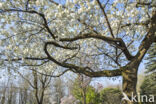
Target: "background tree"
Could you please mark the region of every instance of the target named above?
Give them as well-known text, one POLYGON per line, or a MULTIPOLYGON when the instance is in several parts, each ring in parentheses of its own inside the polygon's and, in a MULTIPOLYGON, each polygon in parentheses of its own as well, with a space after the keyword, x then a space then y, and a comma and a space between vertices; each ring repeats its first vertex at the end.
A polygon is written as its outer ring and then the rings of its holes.
MULTIPOLYGON (((156 100, 156 44, 153 44, 148 52, 147 61, 148 61, 146 65, 146 75, 144 80, 141 86, 141 95, 145 95, 149 96, 150 95, 154 95, 156 100)), ((143 104, 147 103, 145 101, 144 100, 143 104)), ((156 103, 154 102, 152 103, 150 104, 152 104, 156 103)))
MULTIPOLYGON (((153 72, 153 74, 149 75, 146 76, 143 83, 142 82, 140 94, 143 95, 145 95, 150 98, 150 94, 151 95, 155 97, 153 98, 156 99, 156 76, 153 72)), ((146 104, 146 102, 147 104, 146 99, 142 99, 145 100, 141 103, 144 104, 146 104)), ((155 102, 156 104, 155 99, 154 102, 149 103, 151 102, 148 103, 149 104, 155 104, 155 102)))
POLYGON ((121 100, 123 96, 121 91, 119 89, 115 88, 104 88, 100 93, 100 104, 115 104, 113 103, 120 104, 121 102, 121 100))
MULTIPOLYGON (((27 67, 32 68, 37 67, 40 69, 50 70, 55 69, 60 70, 64 73, 70 70, 76 73, 84 74, 90 77, 112 77, 123 76, 123 91, 131 100, 131 95, 132 93, 136 94, 137 74, 139 66, 151 44, 156 42, 156 38, 155 34, 156 28, 156 21, 155 0, 142 1, 138 0, 108 0, 104 1, 96 0, 76 0, 72 1, 68 0, 61 0, 59 3, 52 0, 37 0, 33 1, 29 0, 12 1, 8 1, 1 0, 0 5, 0 12, 1 26, 0 30, 1 36, 1 50, 0 57, 2 66, 9 68, 18 68, 27 67), (86 61, 81 65, 78 59, 84 56, 90 61, 91 67, 86 61), (135 44, 139 44, 139 47, 135 44)), ((127 104, 131 102, 125 100, 122 104, 127 104)))
POLYGON ((51 80, 52 79, 48 77, 43 75, 37 75, 39 74, 35 71, 32 72, 33 76, 33 84, 31 84, 31 88, 32 86, 34 90, 35 99, 36 97, 37 104, 43 104, 44 102, 45 92, 46 90, 49 86, 49 84, 51 80))
MULTIPOLYGON (((1 86, 1 104, 5 104, 6 99, 6 95, 7 87, 5 86, 1 86)), ((4 82, 3 85, 5 85, 4 82)), ((7 84, 8 84, 8 83, 7 82, 7 84)))
POLYGON ((61 103, 61 99, 65 96, 65 89, 63 81, 63 79, 59 78, 55 78, 53 82, 54 82, 53 85, 53 89, 52 93, 53 93, 55 98, 54 99, 55 102, 57 102, 57 104, 60 104, 61 103))
MULTIPOLYGON (((49 86, 50 88, 51 77, 40 74, 35 70, 32 70, 30 74, 30 72, 28 73, 29 75, 30 76, 26 75, 27 76, 22 75, 19 71, 17 71, 18 73, 23 79, 24 80, 28 83, 26 84, 29 84, 29 86, 33 93, 32 95, 30 94, 28 94, 32 96, 32 98, 36 98, 35 99, 35 100, 33 99, 33 103, 36 104, 43 104, 44 102, 45 93, 48 88, 49 86), (29 79, 34 79, 32 80, 29 79)), ((28 92, 27 93, 27 89, 25 89, 26 91, 26 93, 24 93, 24 97, 26 97, 28 92)), ((27 100, 24 98, 20 100, 23 102, 25 100, 23 99, 27 100)), ((23 94, 21 93, 22 94, 21 96, 21 98, 23 94)), ((23 89, 22 89, 23 91, 25 90, 23 89)))
POLYGON ((147 68, 146 73, 155 73, 156 69, 156 43, 153 43, 148 52, 148 55, 146 59, 148 62, 146 64, 146 70, 147 68))
POLYGON ((79 104, 99 104, 99 99, 98 92, 96 92, 95 88, 90 85, 91 80, 90 78, 83 75, 78 75, 78 76, 74 81, 72 87, 71 93, 74 97, 80 101, 79 104))

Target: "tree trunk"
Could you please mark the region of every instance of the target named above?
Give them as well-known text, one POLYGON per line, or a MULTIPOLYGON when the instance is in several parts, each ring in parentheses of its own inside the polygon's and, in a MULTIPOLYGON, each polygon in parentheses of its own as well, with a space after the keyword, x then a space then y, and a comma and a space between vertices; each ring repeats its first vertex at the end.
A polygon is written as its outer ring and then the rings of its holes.
POLYGON ((45 87, 43 87, 42 90, 40 99, 40 103, 38 104, 43 104, 44 95, 45 89, 45 87))
POLYGON ((1 99, 1 103, 0 101, 1 104, 5 104, 6 96, 5 98, 6 94, 6 88, 5 86, 1 99))
POLYGON ((86 104, 86 88, 84 88, 83 91, 83 104, 86 104))
POLYGON ((122 104, 137 104, 137 94, 136 89, 137 81, 137 77, 138 65, 134 66, 131 66, 127 67, 127 69, 122 72, 123 80, 123 86, 122 84, 123 91, 127 96, 129 99, 125 100, 127 99, 123 99, 122 104), (135 99, 131 98, 134 97, 135 97, 135 99))
POLYGON ((156 37, 155 35, 156 29, 156 11, 153 11, 153 15, 151 19, 151 25, 147 32, 147 34, 143 40, 140 46, 139 45, 139 50, 135 57, 135 59, 131 60, 132 61, 128 64, 126 66, 122 73, 123 79, 123 92, 126 94, 130 101, 126 100, 123 101, 122 104, 138 104, 137 101, 138 100, 136 95, 137 95, 136 91, 137 79, 137 74, 138 68, 143 58, 150 47, 156 40, 155 41, 156 37))

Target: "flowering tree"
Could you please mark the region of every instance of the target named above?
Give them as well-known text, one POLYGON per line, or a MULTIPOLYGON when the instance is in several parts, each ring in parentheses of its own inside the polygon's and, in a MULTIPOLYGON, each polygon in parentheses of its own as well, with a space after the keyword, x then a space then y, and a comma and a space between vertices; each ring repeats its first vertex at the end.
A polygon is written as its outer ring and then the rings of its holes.
MULTIPOLYGON (((78 73, 82 73, 90 77, 106 77, 123 76, 123 91, 131 99, 131 93, 136 93, 137 74, 139 65, 152 43, 156 42, 156 37, 155 33, 156 29, 156 21, 155 0, 65 0, 67 1, 61 0, 59 2, 52 0, 0 0, 0 34, 1 42, 0 40, 1 47, 0 49, 1 65, 9 67, 27 67, 50 70, 54 68, 63 71, 58 75, 61 75, 69 70, 78 73), (93 65, 88 65, 87 61, 82 64, 77 60, 84 55, 89 62, 93 65)), ((126 104, 131 102, 125 101, 126 104)))

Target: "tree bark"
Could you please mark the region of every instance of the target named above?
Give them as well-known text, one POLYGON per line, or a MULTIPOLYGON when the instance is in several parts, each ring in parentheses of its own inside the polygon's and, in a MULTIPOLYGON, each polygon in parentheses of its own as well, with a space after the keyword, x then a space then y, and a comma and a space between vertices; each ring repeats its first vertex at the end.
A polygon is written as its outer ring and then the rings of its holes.
MULTIPOLYGON (((128 66, 127 69, 122 72, 123 82, 122 88, 124 93, 126 94, 129 99, 130 100, 123 100, 122 104, 138 104, 134 102, 138 102, 134 100, 133 102, 132 100, 132 96, 137 96, 136 85, 137 87, 137 77, 138 65, 135 66, 128 66)), ((136 99, 137 101, 137 98, 136 99)))

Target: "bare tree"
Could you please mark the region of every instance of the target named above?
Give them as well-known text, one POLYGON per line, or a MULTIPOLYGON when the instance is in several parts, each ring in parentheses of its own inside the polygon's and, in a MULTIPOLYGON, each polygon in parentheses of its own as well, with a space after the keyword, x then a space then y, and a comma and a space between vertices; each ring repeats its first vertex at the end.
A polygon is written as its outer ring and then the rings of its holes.
POLYGON ((5 85, 3 89, 1 85, 1 104, 5 104, 6 97, 6 93, 7 87, 6 88, 5 85))
MULTIPOLYGON (((35 100, 36 104, 43 104, 44 100, 45 92, 46 90, 49 86, 51 81, 51 77, 42 75, 38 73, 34 70, 33 69, 31 75, 32 75, 29 79, 27 78, 19 72, 18 72, 23 79, 27 81, 27 83, 31 86, 33 93, 34 98, 35 96, 36 102, 35 100), (31 79, 33 80, 30 80, 31 79)), ((26 92, 24 94, 28 93, 27 92, 26 88, 25 90, 26 92)), ((24 98, 25 100, 27 99, 25 98, 24 98)))
POLYGON ((54 94, 54 101, 58 102, 56 103, 59 104, 61 103, 61 99, 65 96, 65 86, 63 81, 64 80, 59 77, 54 79, 52 87, 53 87, 53 91, 52 91, 54 94))

